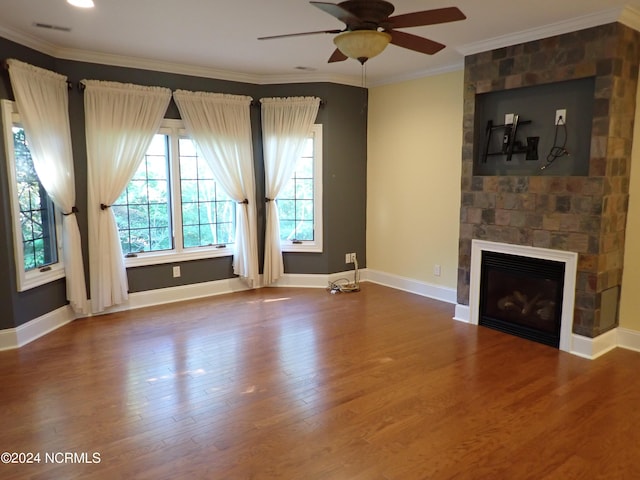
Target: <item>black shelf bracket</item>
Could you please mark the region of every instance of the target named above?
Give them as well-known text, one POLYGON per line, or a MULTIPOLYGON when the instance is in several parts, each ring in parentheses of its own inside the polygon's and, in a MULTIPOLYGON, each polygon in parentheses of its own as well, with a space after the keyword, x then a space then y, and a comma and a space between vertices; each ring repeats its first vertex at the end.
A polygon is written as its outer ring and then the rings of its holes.
POLYGON ((511 161, 513 154, 526 154, 526 160, 538 160, 537 148, 539 137, 527 137, 527 141, 526 145, 516 139, 518 127, 522 125, 531 124, 531 120, 519 121, 519 115, 513 115, 513 123, 496 125, 490 120, 487 123, 485 134, 485 146, 482 161, 485 164, 488 156, 506 156, 506 161, 511 161), (503 130, 501 150, 496 152, 489 152, 493 133, 499 130, 503 130))

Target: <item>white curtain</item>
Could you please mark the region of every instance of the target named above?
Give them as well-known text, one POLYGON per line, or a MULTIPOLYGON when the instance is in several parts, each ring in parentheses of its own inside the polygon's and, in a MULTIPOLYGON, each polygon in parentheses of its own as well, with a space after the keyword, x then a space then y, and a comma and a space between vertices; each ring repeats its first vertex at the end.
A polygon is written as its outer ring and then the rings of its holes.
POLYGON ((234 95, 176 90, 173 96, 189 135, 198 146, 213 173, 215 182, 234 200, 238 203, 236 210, 236 235, 233 265, 234 273, 244 279, 251 288, 259 285, 259 273, 257 247, 257 214, 255 202, 255 184, 250 116, 251 97, 234 95))
POLYGON ((110 306, 120 304, 128 299, 128 284, 115 216, 109 207, 120 195, 137 169, 159 127, 171 98, 171 90, 164 88, 90 80, 82 80, 85 87, 84 95, 88 172, 88 208, 89 230, 90 286, 92 312, 99 312, 110 306))
POLYGON ((284 268, 280 243, 280 233, 278 211, 275 201, 283 187, 292 175, 297 160, 302 153, 305 141, 310 133, 316 118, 320 102, 319 98, 311 97, 300 97, 296 98, 267 98, 261 99, 263 144, 265 176, 266 214, 265 248, 263 277, 265 285, 272 284, 284 274, 284 268))
POLYGON ((62 214, 62 246, 66 280, 66 295, 72 309, 77 313, 83 314, 88 313, 88 306, 80 235, 76 215, 75 179, 69 121, 67 77, 12 59, 8 60, 10 78, 19 114, 24 128, 35 169, 44 188, 62 214))

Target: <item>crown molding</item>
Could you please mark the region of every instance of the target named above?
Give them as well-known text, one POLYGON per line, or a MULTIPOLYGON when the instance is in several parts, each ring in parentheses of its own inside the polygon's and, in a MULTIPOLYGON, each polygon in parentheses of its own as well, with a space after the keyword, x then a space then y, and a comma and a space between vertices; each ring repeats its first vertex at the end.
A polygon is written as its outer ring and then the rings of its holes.
POLYGON ((33 49, 50 56, 55 57, 56 47, 55 45, 32 36, 4 27, 0 24, 0 36, 6 39, 22 45, 29 48, 33 49))
MULTIPOLYGON (((541 39, 549 37, 568 33, 605 24, 615 22, 620 20, 624 12, 631 9, 628 7, 623 8, 614 8, 574 18, 564 21, 554 23, 537 28, 530 29, 514 33, 491 38, 480 42, 462 45, 457 47, 457 51, 466 56, 541 39)), ((635 10, 637 18, 637 10, 635 10)), ((630 17, 634 15, 629 14, 630 17)))
POLYGON ((626 6, 623 10, 619 18, 619 22, 637 31, 640 31, 640 9, 635 7, 630 6, 626 6))
POLYGON ((343 75, 316 74, 312 72, 278 75, 264 75, 250 74, 213 68, 161 61, 137 57, 110 54, 77 49, 59 47, 30 35, 0 26, 0 36, 9 40, 59 59, 146 70, 209 78, 242 83, 255 84, 302 83, 322 82, 361 86, 359 77, 343 75))
POLYGON ((410 81, 432 76, 454 72, 464 69, 464 62, 462 59, 458 62, 440 67, 422 70, 403 75, 398 75, 386 77, 370 82, 366 87, 375 87, 410 81))

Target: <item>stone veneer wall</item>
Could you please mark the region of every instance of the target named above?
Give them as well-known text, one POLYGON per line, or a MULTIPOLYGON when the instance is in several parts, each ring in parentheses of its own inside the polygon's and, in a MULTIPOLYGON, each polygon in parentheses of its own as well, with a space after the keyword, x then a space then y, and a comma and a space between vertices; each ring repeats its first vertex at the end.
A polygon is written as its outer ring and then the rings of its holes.
POLYGON ((592 338, 616 326, 618 315, 600 315, 604 291, 621 285, 632 143, 640 53, 640 33, 619 22, 465 57, 464 132, 462 159, 462 189, 458 284, 458 304, 469 305, 471 239, 477 239, 577 252, 579 257, 573 332, 592 338), (595 76, 594 116, 592 125, 591 154, 588 176, 473 176, 475 94, 595 76))

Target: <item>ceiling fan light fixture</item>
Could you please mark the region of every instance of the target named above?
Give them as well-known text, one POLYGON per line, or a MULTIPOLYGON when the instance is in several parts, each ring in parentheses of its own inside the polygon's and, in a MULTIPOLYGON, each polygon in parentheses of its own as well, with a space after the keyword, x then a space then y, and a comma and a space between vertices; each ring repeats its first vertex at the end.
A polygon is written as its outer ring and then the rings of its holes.
POLYGON ((80 8, 94 8, 95 6, 93 0, 67 0, 67 3, 73 6, 80 8))
POLYGON ((333 41, 337 48, 345 55, 350 58, 357 59, 363 65, 368 59, 379 55, 387 46, 391 40, 391 35, 385 32, 374 30, 354 30, 341 33, 334 37, 333 41))

